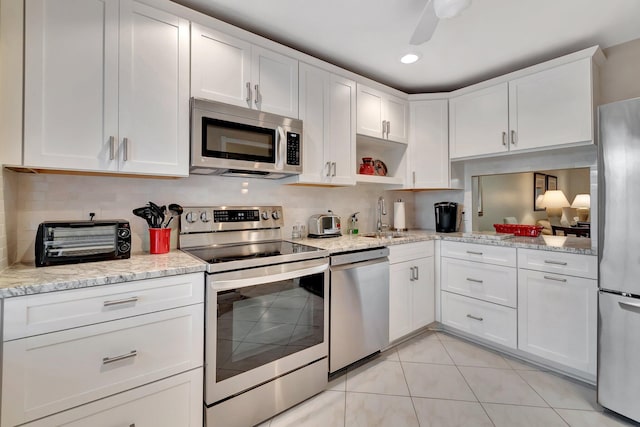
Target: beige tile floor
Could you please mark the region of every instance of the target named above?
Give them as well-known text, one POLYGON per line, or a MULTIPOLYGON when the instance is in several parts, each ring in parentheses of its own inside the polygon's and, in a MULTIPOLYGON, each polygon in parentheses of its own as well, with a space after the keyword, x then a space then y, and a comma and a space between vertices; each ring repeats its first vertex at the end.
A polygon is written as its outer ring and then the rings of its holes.
POLYGON ((595 388, 507 357, 443 333, 426 332, 368 361, 365 365, 349 369, 345 374, 333 380, 326 391, 263 423, 259 427, 328 427, 339 426, 448 427, 452 426, 539 427, 567 426, 578 427, 610 427, 633 425, 603 410, 596 402, 595 388))

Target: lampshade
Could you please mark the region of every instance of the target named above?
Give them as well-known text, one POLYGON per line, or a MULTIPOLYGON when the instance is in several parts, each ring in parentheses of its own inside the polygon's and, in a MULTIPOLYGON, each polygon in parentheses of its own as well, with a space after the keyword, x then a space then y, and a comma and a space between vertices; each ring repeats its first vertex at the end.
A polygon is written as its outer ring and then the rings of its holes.
POLYGON ((434 0, 434 7, 437 18, 444 19, 451 18, 456 16, 465 9, 471 4, 471 0, 434 0))
POLYGON ((588 194, 580 194, 576 195, 571 206, 571 207, 576 208, 590 208, 590 195, 588 194))
POLYGON ((549 190, 544 193, 544 196, 542 201, 541 206, 547 208, 559 208, 571 206, 563 191, 559 190, 549 190))

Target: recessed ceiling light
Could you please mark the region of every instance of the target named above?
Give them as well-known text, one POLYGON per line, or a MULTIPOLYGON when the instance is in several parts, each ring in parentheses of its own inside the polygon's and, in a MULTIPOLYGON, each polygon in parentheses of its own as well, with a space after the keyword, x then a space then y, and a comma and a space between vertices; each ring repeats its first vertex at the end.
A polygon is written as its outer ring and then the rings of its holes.
POLYGON ((410 64, 416 62, 421 57, 417 54, 413 53, 409 53, 401 57, 400 61, 405 64, 410 64))

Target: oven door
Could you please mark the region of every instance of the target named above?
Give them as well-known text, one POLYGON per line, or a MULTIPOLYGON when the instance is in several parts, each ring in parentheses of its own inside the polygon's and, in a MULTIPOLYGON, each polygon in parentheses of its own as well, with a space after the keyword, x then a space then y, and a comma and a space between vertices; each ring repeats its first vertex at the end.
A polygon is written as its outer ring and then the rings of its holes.
POLYGON ((316 259, 207 275, 207 297, 205 349, 205 402, 210 405, 328 356, 328 296, 329 276, 327 259, 316 259))

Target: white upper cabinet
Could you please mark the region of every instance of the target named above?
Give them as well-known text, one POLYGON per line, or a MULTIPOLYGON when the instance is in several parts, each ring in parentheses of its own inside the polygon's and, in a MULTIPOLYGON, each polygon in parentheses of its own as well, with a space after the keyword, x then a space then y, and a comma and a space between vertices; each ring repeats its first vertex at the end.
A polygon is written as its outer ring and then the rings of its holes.
POLYGON ((357 133, 377 138, 387 139, 391 141, 406 143, 408 142, 409 108, 408 102, 402 99, 359 84, 357 84, 357 133))
POLYGON ((27 0, 25 4, 25 28, 24 165, 33 166, 74 169, 79 168, 96 171, 117 171, 116 142, 118 127, 118 3, 113 1, 89 0, 81 2, 70 0, 49 1, 45 0, 27 0))
POLYGON ((410 117, 411 129, 409 142, 408 175, 405 188, 421 189, 438 188, 450 188, 449 171, 448 106, 448 100, 439 100, 415 101, 410 104, 410 117))
POLYGON ((306 64, 300 64, 300 117, 303 121, 303 139, 304 143, 303 158, 303 174, 294 178, 295 182, 311 184, 355 185, 354 155, 355 147, 355 112, 356 90, 355 82, 306 64))
POLYGON ((24 165, 33 167, 141 174, 186 176, 188 172, 189 128, 189 26, 186 20, 130 0, 90 0, 83 2, 68 0, 27 0, 25 7, 25 103, 24 165))
POLYGON ((593 57, 587 57, 550 68, 486 88, 464 94, 450 99, 450 135, 451 159, 554 147, 588 144, 593 144, 593 96, 594 90, 593 57))
POLYGON ((120 72, 119 111, 120 137, 122 141, 119 171, 130 173, 160 174, 188 176, 189 147, 189 22, 168 13, 135 2, 123 1, 120 7, 120 72))
POLYGON ((467 157, 505 152, 508 148, 507 136, 509 111, 508 106, 508 83, 504 83, 473 92, 450 99, 450 138, 451 158, 467 157))
POLYGON ((510 145, 512 151, 575 143, 591 142, 593 138, 592 63, 590 57, 518 79, 509 82, 509 103, 510 145))
POLYGON ((263 48, 212 29, 192 23, 192 51, 191 66, 192 79, 191 96, 212 100, 259 110, 290 117, 298 118, 298 61, 286 56, 263 48))

